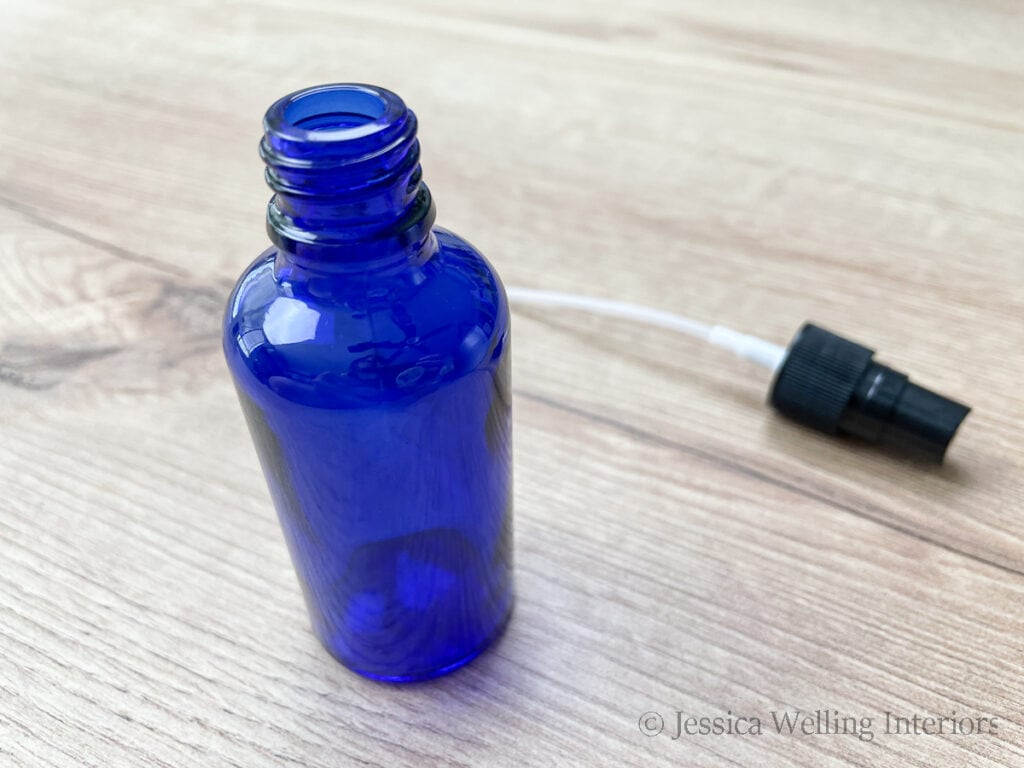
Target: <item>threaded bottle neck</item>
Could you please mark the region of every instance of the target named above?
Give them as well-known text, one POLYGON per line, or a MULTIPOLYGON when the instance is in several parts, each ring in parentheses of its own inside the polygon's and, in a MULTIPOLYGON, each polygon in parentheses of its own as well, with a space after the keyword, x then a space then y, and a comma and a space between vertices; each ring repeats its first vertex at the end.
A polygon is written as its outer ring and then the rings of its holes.
POLYGON ((431 194, 421 179, 416 117, 396 94, 379 87, 354 84, 334 84, 302 90, 278 100, 266 113, 260 153, 266 165, 265 179, 275 193, 268 205, 267 232, 279 250, 301 264, 323 267, 355 267, 404 257, 427 244, 435 215, 431 194))

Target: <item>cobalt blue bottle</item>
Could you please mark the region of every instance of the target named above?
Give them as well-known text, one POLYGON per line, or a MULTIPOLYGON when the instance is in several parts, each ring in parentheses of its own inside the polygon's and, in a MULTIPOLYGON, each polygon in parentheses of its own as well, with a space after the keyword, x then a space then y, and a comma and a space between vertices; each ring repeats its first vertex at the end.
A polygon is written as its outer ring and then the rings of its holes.
POLYGON ((326 648, 346 666, 369 677, 394 681, 422 679, 446 673, 471 660, 503 632, 512 608, 512 505, 508 303, 501 282, 484 257, 457 235, 433 226, 435 211, 429 190, 421 181, 416 117, 394 93, 373 86, 344 84, 316 87, 286 96, 268 109, 260 150, 272 196, 266 225, 273 245, 244 272, 230 297, 224 324, 224 350, 304 593, 314 629, 326 648))

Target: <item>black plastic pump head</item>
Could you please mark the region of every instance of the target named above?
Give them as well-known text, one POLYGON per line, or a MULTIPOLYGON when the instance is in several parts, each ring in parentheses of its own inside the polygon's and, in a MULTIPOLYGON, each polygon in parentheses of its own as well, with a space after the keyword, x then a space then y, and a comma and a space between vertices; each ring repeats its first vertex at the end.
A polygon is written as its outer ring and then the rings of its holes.
POLYGON ((769 397, 770 404, 783 414, 806 425, 830 434, 845 433, 932 461, 941 462, 951 439, 971 408, 910 383, 907 375, 875 362, 872 350, 807 322, 796 334, 777 372, 769 397))

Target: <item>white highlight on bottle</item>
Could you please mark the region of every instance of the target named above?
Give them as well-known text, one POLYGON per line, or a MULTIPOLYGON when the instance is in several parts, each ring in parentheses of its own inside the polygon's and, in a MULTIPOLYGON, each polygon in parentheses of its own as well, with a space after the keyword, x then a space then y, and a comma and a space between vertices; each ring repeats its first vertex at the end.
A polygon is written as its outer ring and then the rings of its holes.
POLYGON ((740 357, 774 371, 778 368, 787 353, 785 348, 754 336, 747 335, 721 325, 711 325, 676 314, 644 306, 568 293, 517 287, 507 287, 508 297, 513 304, 581 310, 595 314, 635 321, 671 330, 701 339, 717 347, 728 350, 740 357))

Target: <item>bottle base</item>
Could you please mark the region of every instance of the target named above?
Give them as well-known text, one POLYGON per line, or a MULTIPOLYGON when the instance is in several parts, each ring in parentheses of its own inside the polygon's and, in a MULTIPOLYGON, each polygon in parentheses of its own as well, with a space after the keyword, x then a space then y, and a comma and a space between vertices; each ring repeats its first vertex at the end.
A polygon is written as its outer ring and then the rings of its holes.
POLYGON ((325 643, 321 643, 334 659, 350 670, 366 678, 380 682, 393 683, 411 683, 425 681, 443 676, 451 673, 466 665, 485 652, 503 636, 511 620, 514 610, 514 599, 503 619, 486 639, 470 652, 455 661, 425 670, 411 673, 393 675, 380 673, 352 666, 339 656, 325 643))

